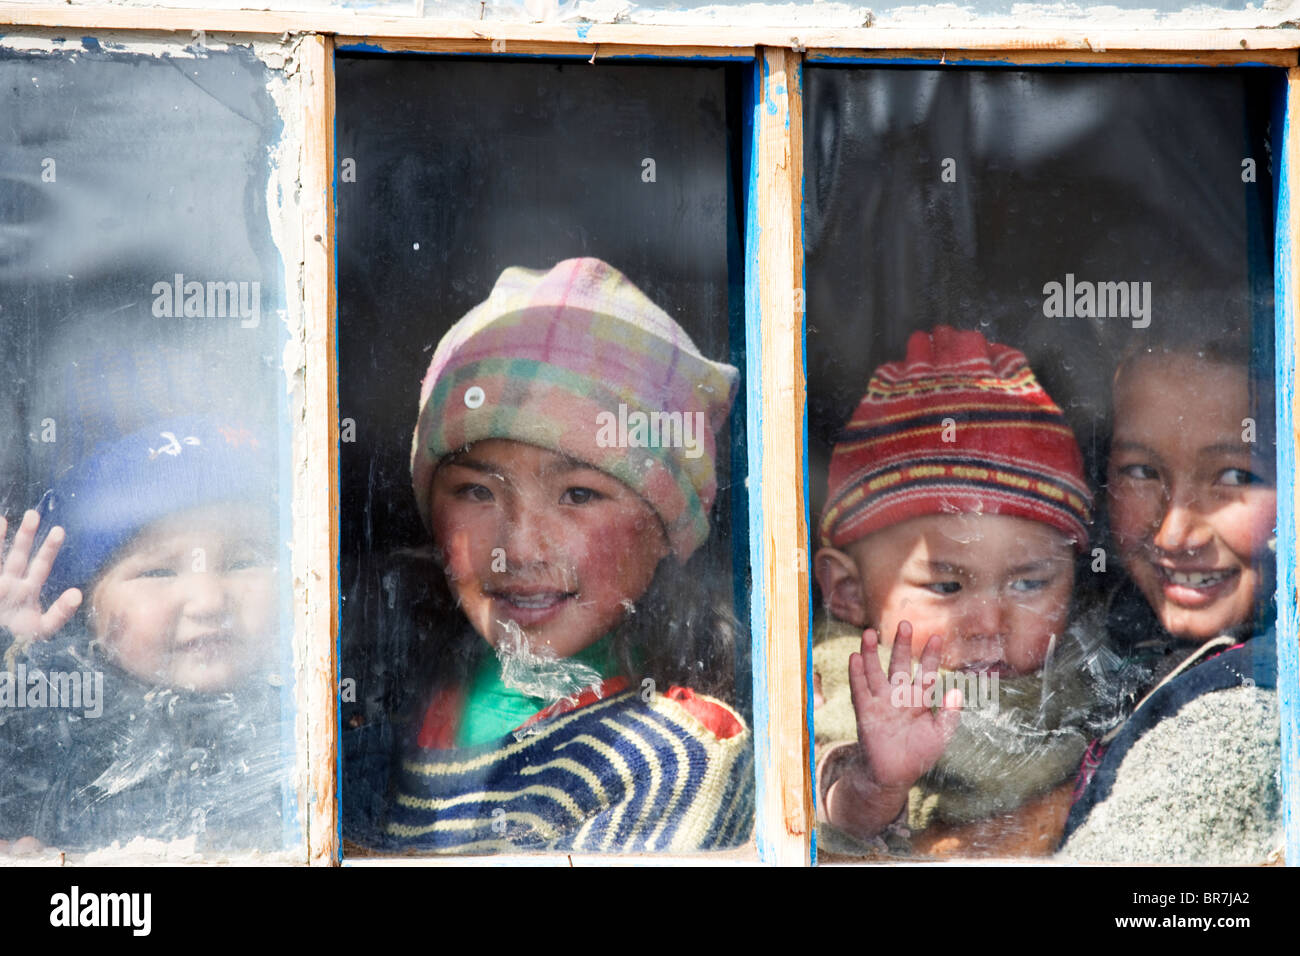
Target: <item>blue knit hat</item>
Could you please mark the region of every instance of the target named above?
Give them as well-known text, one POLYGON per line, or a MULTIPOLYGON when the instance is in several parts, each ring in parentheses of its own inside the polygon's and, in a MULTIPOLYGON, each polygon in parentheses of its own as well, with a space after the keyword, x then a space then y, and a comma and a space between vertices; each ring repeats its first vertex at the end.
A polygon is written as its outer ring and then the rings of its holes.
POLYGON ((42 538, 57 525, 65 528, 66 538, 43 590, 49 601, 71 587, 86 588, 117 551, 152 523, 188 509, 228 501, 272 504, 277 490, 273 450, 265 439, 242 426, 199 417, 167 419, 139 432, 100 446, 63 476, 43 498, 39 507, 42 538))

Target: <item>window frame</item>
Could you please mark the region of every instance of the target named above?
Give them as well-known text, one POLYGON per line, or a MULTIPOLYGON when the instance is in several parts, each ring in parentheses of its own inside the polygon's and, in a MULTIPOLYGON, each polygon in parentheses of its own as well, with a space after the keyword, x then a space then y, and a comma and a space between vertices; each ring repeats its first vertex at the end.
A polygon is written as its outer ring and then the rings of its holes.
MULTIPOLYGON (((1300 862, 1300 643, 1296 561, 1300 543, 1297 539, 1298 486, 1295 473, 1297 439, 1296 386, 1297 302, 1300 298, 1300 265, 1292 261, 1300 234, 1300 198, 1291 182, 1300 172, 1300 43, 1285 49, 1248 48, 1247 38, 1241 37, 1236 50, 1224 46, 1187 51, 1175 49, 1107 49, 1096 41, 1085 50, 1065 45, 1029 50, 997 50, 983 45, 958 51, 927 49, 808 49, 804 63, 859 65, 939 67, 943 66, 1050 69, 1087 67, 1097 69, 1253 67, 1287 69, 1283 91, 1273 105, 1273 150, 1279 158, 1274 196, 1274 272, 1275 392, 1277 421, 1277 690, 1281 721, 1281 808, 1284 830, 1283 859, 1300 862)), ((1051 865, 1050 860, 1016 860, 1018 864, 1051 865)), ((1234 31, 1222 31, 1216 38, 1225 42, 1234 31)), ((803 458, 806 481, 807 446, 803 458)))
POLYGON ((156 40, 160 33, 176 33, 178 46, 199 30, 236 43, 298 36, 298 67, 302 72, 300 165, 301 393, 294 430, 295 655, 306 709, 299 713, 300 797, 307 865, 474 864, 512 862, 607 865, 754 862, 752 850, 687 857, 526 855, 483 858, 343 857, 339 825, 339 654, 338 459, 334 111, 334 55, 344 50, 615 60, 630 57, 667 62, 749 62, 753 71, 744 116, 745 339, 749 473, 748 491, 756 786, 755 843, 760 864, 815 864, 810 647, 811 609, 806 398, 803 236, 802 70, 805 63, 1103 68, 1264 66, 1288 69, 1280 128, 1275 216, 1275 302, 1278 439, 1278 694, 1282 717, 1282 779, 1286 858, 1300 862, 1300 646, 1297 642, 1296 334, 1300 268, 1293 258, 1300 232, 1300 198, 1293 182, 1300 165, 1300 37, 1295 30, 1256 28, 1224 30, 1106 29, 694 27, 458 21, 346 13, 41 5, 0 0, 0 23, 10 38, 67 28, 156 40))

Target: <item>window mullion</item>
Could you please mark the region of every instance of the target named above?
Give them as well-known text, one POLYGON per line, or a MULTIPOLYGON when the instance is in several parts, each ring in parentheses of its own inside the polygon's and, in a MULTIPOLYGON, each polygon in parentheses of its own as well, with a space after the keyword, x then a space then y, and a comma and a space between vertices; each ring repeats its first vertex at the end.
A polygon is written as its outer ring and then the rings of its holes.
POLYGON ((332 37, 315 35, 305 38, 300 48, 303 76, 302 244, 305 339, 303 344, 304 404, 295 446, 295 492, 306 505, 304 530, 295 529, 296 540, 304 539, 306 559, 294 574, 305 586, 306 639, 305 672, 306 693, 307 795, 305 802, 309 863, 330 865, 339 859, 338 824, 338 581, 336 547, 338 539, 338 420, 336 342, 336 278, 334 244, 334 77, 332 37))
POLYGON ((802 198, 801 56, 785 48, 766 48, 758 61, 749 188, 751 215, 748 231, 747 319, 750 402, 751 554, 753 558, 755 707, 755 756, 758 769, 756 826, 761 858, 774 864, 805 865, 810 861, 813 810, 807 722, 807 651, 809 595, 805 482, 802 444, 805 398, 802 316, 802 251, 800 221, 802 198))

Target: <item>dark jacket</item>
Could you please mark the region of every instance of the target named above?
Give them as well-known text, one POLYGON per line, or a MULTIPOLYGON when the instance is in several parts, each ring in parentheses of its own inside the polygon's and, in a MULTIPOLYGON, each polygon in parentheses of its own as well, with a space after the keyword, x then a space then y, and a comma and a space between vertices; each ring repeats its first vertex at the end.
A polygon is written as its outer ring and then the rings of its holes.
POLYGON ((193 836, 199 850, 280 849, 286 844, 285 807, 292 795, 290 774, 292 714, 281 700, 281 690, 265 684, 220 694, 204 694, 145 684, 91 652, 83 632, 30 646, 5 679, 15 691, 21 682, 29 699, 43 681, 45 706, 0 706, 0 840, 32 836, 47 845, 70 851, 90 850, 139 837, 171 841, 193 836), (77 703, 60 694, 72 675, 77 675, 85 691, 98 684, 98 693, 77 703))

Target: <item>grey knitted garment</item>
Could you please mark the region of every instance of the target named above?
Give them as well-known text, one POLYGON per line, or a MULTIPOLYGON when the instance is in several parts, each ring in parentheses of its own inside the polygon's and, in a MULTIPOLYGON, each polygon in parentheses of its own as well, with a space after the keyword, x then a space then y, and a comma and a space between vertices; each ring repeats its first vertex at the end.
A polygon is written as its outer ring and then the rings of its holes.
POLYGON ((1276 692, 1253 686, 1243 686, 1207 693, 1186 703, 1177 714, 1156 724, 1133 745, 1122 764, 1109 798, 1096 806, 1058 854, 1058 858, 1082 862, 1210 863, 1259 863, 1282 842, 1280 770, 1280 723, 1276 692))

